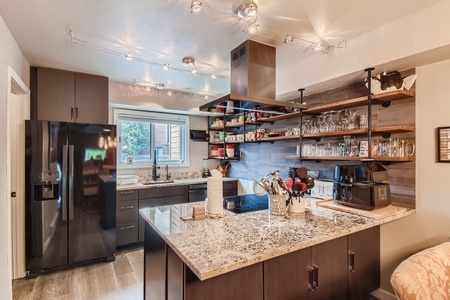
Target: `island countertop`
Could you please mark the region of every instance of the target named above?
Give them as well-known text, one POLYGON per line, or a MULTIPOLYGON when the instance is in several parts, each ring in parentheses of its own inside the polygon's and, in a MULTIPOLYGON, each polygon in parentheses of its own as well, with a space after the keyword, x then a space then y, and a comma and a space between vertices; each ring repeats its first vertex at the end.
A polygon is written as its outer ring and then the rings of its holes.
MULTIPOLYGON (((123 191, 135 189, 143 189, 154 188, 165 187, 185 185, 207 183, 207 178, 200 178, 196 177, 196 178, 174 179, 173 182, 168 183, 163 181, 160 183, 146 184, 140 183, 124 185, 117 185, 117 191, 123 191)), ((229 177, 225 177, 224 176, 223 181, 236 181, 239 179, 229 177)))
POLYGON ((380 219, 376 219, 316 206, 314 200, 306 199, 306 213, 285 217, 272 215, 266 210, 237 214, 224 210, 225 218, 195 221, 191 220, 183 221, 179 217, 192 215, 192 206, 204 205, 204 202, 200 202, 141 209, 140 214, 155 230, 201 281, 263 261, 334 239, 402 218, 414 213, 415 209, 404 209, 380 219))

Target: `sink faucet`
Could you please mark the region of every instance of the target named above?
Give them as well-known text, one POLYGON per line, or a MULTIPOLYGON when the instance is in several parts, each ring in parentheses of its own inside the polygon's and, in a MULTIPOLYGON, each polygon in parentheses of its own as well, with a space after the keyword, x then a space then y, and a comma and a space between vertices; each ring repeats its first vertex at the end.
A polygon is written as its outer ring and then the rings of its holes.
POLYGON ((159 178, 161 177, 159 176, 161 175, 157 174, 157 169, 160 169, 160 166, 157 166, 156 163, 157 159, 156 158, 157 152, 155 148, 154 155, 154 161, 152 167, 152 180, 155 181, 159 178))
POLYGON ((166 180, 168 180, 172 177, 171 176, 169 173, 169 168, 167 164, 165 168, 166 172, 166 180))

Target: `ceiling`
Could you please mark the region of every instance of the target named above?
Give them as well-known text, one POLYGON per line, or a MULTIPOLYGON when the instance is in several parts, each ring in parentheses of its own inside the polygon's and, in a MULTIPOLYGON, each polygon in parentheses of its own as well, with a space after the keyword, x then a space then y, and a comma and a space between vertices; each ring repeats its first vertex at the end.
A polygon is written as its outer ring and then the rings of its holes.
POLYGON ((232 11, 245 1, 229 0, 203 0, 202 11, 191 14, 191 0, 136 0, 132 1, 106 0, 57 0, 1 0, 0 13, 29 63, 34 66, 43 66, 108 76, 111 82, 130 83, 134 80, 148 84, 162 83, 169 89, 211 94, 214 98, 229 93, 230 51, 246 40, 250 39, 275 46, 277 50, 277 70, 312 55, 327 55, 326 47, 343 47, 347 41, 382 25, 417 11, 440 0, 379 0, 375 1, 361 0, 282 0, 276 1, 262 0, 256 1, 258 8, 258 33, 253 35, 243 31, 251 21, 242 20, 232 11), (198 74, 192 75, 181 59, 187 56, 194 57, 198 74), (287 33, 295 38, 291 44, 283 43, 287 33), (319 52, 313 49, 317 41, 326 46, 319 52), (127 52, 133 53, 134 60, 124 59, 127 52), (161 66, 167 62, 172 68, 166 72, 161 66), (218 79, 211 79, 213 73, 217 73, 218 79), (73 35, 71 40, 70 29, 73 35))

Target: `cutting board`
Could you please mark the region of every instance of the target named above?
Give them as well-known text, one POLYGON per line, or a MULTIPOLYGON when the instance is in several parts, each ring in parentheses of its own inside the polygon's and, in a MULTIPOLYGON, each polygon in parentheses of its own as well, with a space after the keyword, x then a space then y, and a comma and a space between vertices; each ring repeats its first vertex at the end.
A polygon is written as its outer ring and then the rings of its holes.
POLYGON ((320 201, 316 201, 316 205, 322 207, 328 208, 336 210, 355 214, 366 217, 377 219, 381 219, 407 211, 407 208, 390 205, 385 207, 380 208, 369 211, 350 207, 345 206, 336 203, 332 200, 324 200, 320 201))

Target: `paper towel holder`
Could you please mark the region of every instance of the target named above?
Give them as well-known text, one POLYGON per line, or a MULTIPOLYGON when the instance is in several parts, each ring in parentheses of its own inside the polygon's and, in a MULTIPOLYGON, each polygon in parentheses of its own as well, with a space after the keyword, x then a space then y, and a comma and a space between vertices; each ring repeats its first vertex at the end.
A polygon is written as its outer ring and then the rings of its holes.
POLYGON ((190 130, 190 139, 191 141, 195 141, 208 142, 210 138, 209 135, 209 133, 203 130, 190 130))

